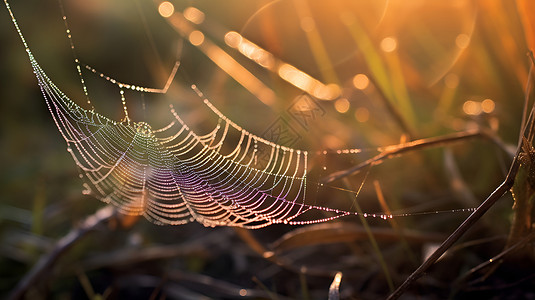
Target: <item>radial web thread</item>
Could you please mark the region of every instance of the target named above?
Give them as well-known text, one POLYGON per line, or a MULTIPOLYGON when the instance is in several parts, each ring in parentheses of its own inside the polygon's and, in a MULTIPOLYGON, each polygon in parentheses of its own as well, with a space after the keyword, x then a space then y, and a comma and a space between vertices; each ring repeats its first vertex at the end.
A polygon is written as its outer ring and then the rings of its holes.
MULTIPOLYGON (((57 127, 67 144, 67 149, 78 167, 86 193, 117 207, 120 212, 131 215, 142 215, 154 223, 176 225, 196 221, 206 226, 234 226, 250 228, 260 228, 274 223, 297 224, 317 223, 359 213, 306 204, 308 153, 273 143, 251 133, 230 120, 213 105, 194 84, 192 88, 219 121, 209 134, 200 135, 188 127, 171 104, 170 109, 173 119, 168 125, 154 130, 148 123, 132 121, 128 116, 123 88, 141 92, 164 93, 170 85, 168 80, 164 89, 154 89, 121 83, 100 74, 100 76, 119 86, 125 116, 122 121, 115 121, 98 113, 94 109, 88 110, 78 105, 62 92, 42 70, 27 44, 7 1, 3 0, 25 48, 46 103, 57 127), (295 219, 309 211, 323 211, 323 215, 310 217, 300 220, 295 219), (227 138, 231 132, 240 136, 237 142, 227 138), (259 153, 270 158, 260 162, 259 153)), ((92 107, 81 72, 81 66, 93 73, 99 74, 95 69, 83 64, 74 57, 88 103, 92 107)), ((363 217, 390 218, 394 215, 374 214, 363 214, 363 217)), ((356 149, 338 151, 342 153, 357 153, 356 149)), ((179 67, 178 62, 172 72, 172 78, 179 67)), ((67 36, 71 39, 69 28, 67 36)))

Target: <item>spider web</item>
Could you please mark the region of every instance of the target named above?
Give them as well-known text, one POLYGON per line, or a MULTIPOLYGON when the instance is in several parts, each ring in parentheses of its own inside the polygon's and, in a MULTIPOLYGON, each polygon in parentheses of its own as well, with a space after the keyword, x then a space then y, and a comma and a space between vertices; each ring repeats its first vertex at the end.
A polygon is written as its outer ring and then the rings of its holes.
MULTIPOLYGON (((200 135, 186 125, 171 105, 170 109, 173 119, 168 125, 154 130, 148 123, 130 121, 125 103, 124 88, 145 92, 152 89, 119 83, 125 116, 122 121, 115 121, 95 111, 82 108, 61 91, 41 68, 28 46, 7 1, 4 0, 16 29, 24 45, 39 85, 49 110, 59 131, 67 143, 67 149, 78 167, 86 193, 117 207, 121 213, 132 215, 142 215, 154 223, 176 225, 196 221, 206 226, 234 226, 250 228, 260 228, 274 223, 305 224, 321 222, 356 213, 306 204, 307 176, 307 152, 286 147, 266 140, 247 131, 227 118, 193 85, 192 89, 203 99, 204 103, 218 118, 218 125, 208 134, 200 135), (328 211, 330 216, 304 221, 294 219, 309 211, 328 211), (267 162, 258 163, 259 152, 270 153, 267 162), (240 136, 237 142, 228 141, 227 137, 232 130, 240 136), (223 149, 234 149, 226 154, 223 149)), ((76 58, 78 71, 81 76, 80 64, 76 58)))

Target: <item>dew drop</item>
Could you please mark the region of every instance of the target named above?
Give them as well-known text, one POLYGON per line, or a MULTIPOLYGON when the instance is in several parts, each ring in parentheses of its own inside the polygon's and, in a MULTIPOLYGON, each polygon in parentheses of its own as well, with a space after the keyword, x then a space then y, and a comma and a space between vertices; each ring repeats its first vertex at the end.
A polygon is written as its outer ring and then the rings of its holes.
POLYGON ((84 195, 88 195, 91 194, 91 188, 89 187, 90 186, 84 183, 83 185, 84 189, 82 192, 84 195))

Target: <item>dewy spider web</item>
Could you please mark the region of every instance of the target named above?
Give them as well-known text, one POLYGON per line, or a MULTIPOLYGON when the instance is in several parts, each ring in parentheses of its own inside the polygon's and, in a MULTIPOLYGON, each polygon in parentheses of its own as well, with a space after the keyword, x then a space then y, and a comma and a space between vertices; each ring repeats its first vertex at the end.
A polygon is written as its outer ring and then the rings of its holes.
MULTIPOLYGON (((224 225, 257 228, 276 223, 298 224, 325 221, 353 213, 305 204, 307 165, 308 152, 293 149, 272 143, 247 131, 225 117, 205 98, 204 102, 219 118, 219 124, 207 135, 198 135, 187 126, 171 106, 171 112, 175 119, 165 127, 155 130, 146 122, 134 122, 129 119, 124 101, 124 91, 120 89, 126 116, 121 122, 112 120, 93 110, 86 110, 71 100, 52 82, 39 65, 28 46, 6 0, 4 1, 21 38, 49 110, 60 132, 67 143, 69 152, 80 169, 86 192, 108 203, 115 205, 123 214, 142 215, 157 224, 183 224, 195 220, 207 226, 224 225), (296 217, 310 210, 320 210, 332 212, 333 216, 319 220, 307 221, 294 221, 296 217), (241 136, 233 151, 227 154, 222 154, 222 147, 230 130, 237 130, 241 136), (264 166, 256 165, 257 153, 261 149, 269 153, 269 161, 264 166)), ((192 86, 199 96, 204 97, 196 87, 192 86)), ((122 88, 137 88, 118 84, 122 88)))
MULTIPOLYGON (((207 135, 199 135, 187 126, 171 105, 170 110, 175 119, 166 126, 155 130, 148 123, 131 121, 128 115, 123 88, 144 92, 165 92, 170 82, 161 90, 129 85, 106 78, 119 86, 125 115, 122 121, 111 120, 95 111, 82 108, 63 93, 44 72, 34 57, 27 44, 7 1, 4 0, 16 29, 23 43, 49 110, 60 132, 67 143, 67 148, 80 170, 80 176, 84 182, 85 192, 105 202, 113 204, 124 214, 142 215, 154 223, 175 225, 195 221, 207 226, 234 226, 250 228, 260 228, 274 223, 297 224, 306 224, 322 222, 359 213, 306 204, 307 176, 307 152, 275 144, 247 131, 223 115, 202 93, 194 84, 192 88, 217 117, 219 121, 216 127, 207 135), (294 220, 309 211, 325 211, 330 216, 303 220, 294 220), (240 139, 234 145, 226 139, 231 131, 238 133, 240 139), (257 163, 259 151, 270 154, 267 163, 257 163), (223 149, 234 149, 225 154, 223 149)), ((74 58, 86 96, 87 90, 83 80, 80 60, 74 58)), ((389 218, 393 215, 375 214, 363 214, 372 217, 389 218)), ((74 53, 74 47, 67 25, 67 33, 74 53)), ((97 70, 85 65, 88 70, 98 74, 97 70)), ((178 63, 172 73, 171 80, 178 67, 178 63)))

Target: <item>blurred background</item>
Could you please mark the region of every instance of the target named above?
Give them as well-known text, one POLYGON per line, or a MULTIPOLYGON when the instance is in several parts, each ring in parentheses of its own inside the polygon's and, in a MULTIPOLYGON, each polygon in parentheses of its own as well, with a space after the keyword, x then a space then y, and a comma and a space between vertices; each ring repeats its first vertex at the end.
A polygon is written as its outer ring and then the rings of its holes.
MULTIPOLYGON (((315 204, 352 211, 408 213, 476 207, 502 182, 517 144, 530 62, 527 49, 533 48, 532 7, 529 1, 419 1, 384 0, 376 1, 315 0, 237 1, 62 0, 79 60, 121 82, 156 88, 163 88, 176 61, 180 61, 179 72, 166 95, 126 92, 130 118, 160 127, 170 122, 169 104, 173 104, 180 116, 199 133, 208 132, 218 121, 189 87, 195 83, 221 112, 248 131, 283 145, 310 151, 310 198, 315 204), (363 181, 362 173, 323 186, 317 184, 321 178, 360 163, 378 152, 336 154, 337 149, 374 149, 406 141, 477 129, 486 129, 503 144, 498 145, 480 137, 395 157, 373 168, 355 201, 354 193, 363 181)), ((29 298, 194 299, 210 298, 325 299, 336 272, 343 274, 339 290, 341 299, 383 299, 394 286, 398 286, 420 264, 427 252, 438 244, 469 215, 465 212, 400 217, 390 222, 372 219, 347 218, 317 226, 274 225, 254 232, 230 228, 207 228, 195 223, 174 227, 158 227, 143 219, 120 218, 101 227, 66 252, 26 291, 29 298)), ((0 177, 0 294, 8 295, 33 265, 63 237, 105 204, 82 193, 82 182, 45 104, 21 42, 5 8, 0 10, 0 94, 0 145, 2 173, 0 177)), ((459 298, 478 296, 512 299, 528 295, 534 297, 533 262, 507 261, 479 274, 468 270, 500 253, 505 246, 512 218, 512 197, 507 194, 406 296, 427 299, 459 298)), ((24 0, 10 4, 31 49, 43 69, 62 91, 82 107, 86 102, 57 1, 24 0)), ((95 110, 117 121, 124 117, 118 87, 86 70, 82 72, 95 110)))

